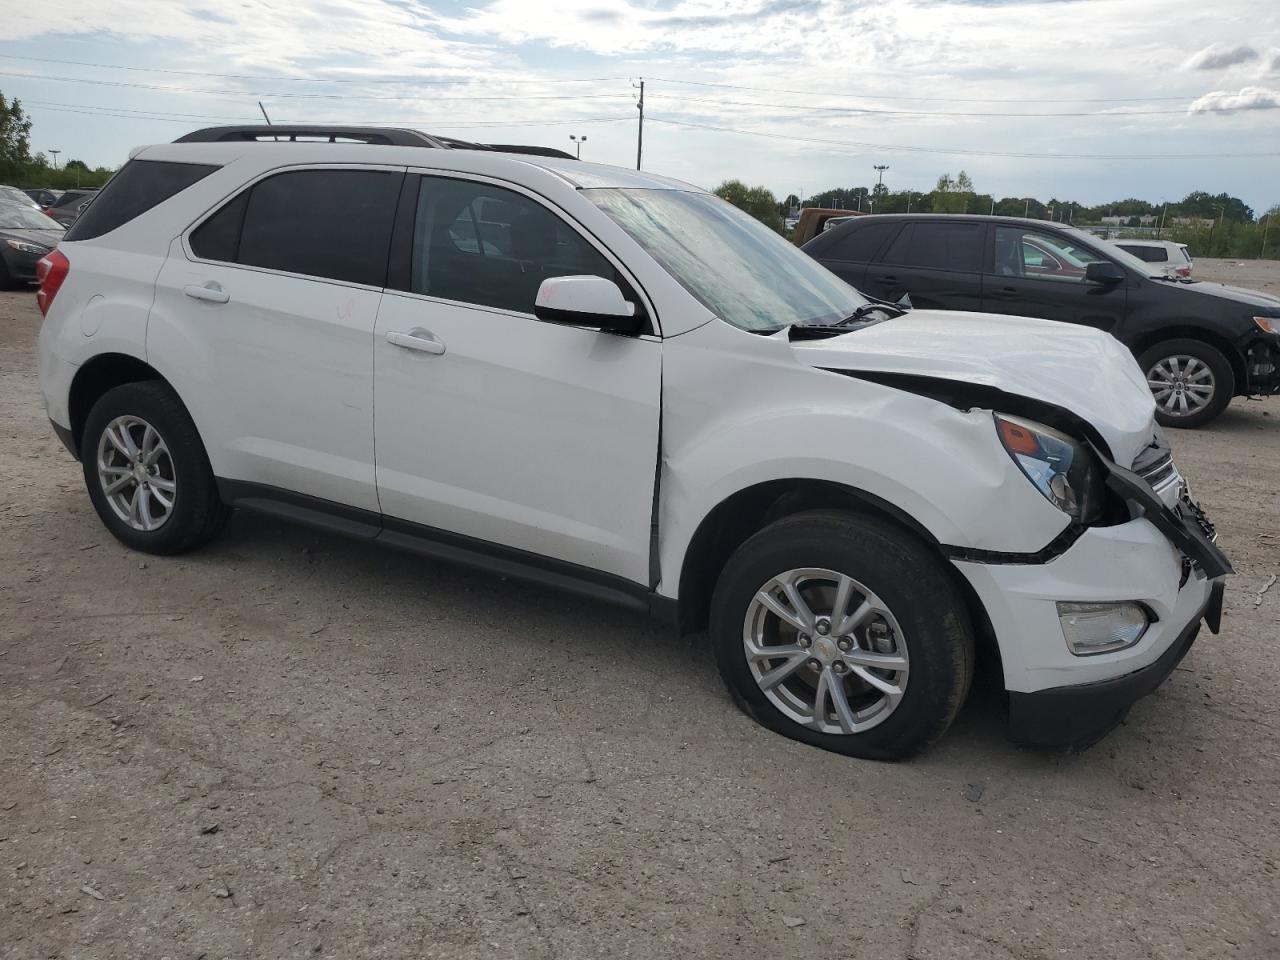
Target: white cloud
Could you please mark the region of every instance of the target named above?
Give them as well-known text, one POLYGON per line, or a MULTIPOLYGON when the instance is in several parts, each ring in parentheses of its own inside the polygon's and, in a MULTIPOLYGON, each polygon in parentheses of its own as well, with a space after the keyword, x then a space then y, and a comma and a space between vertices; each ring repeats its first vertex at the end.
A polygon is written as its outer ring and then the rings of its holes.
POLYGON ((1246 45, 1230 46, 1224 43, 1214 43, 1193 54, 1184 64, 1184 70, 1219 70, 1257 59, 1259 54, 1253 47, 1246 45))
POLYGON ((1247 86, 1234 93, 1227 91, 1214 91, 1195 100, 1188 109, 1192 113, 1230 113, 1238 111, 1263 110, 1280 108, 1280 90, 1251 86, 1247 86))

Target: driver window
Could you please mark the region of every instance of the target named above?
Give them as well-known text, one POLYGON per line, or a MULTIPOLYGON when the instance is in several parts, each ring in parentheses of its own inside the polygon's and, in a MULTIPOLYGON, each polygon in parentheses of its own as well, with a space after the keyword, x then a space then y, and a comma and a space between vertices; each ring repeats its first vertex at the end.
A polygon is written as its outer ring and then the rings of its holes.
POLYGON ((532 314, 538 289, 544 278, 571 275, 592 275, 619 280, 612 265, 578 233, 549 209, 518 193, 485 183, 428 176, 422 177, 415 222, 411 283, 412 292, 471 304, 532 314))
POLYGON ((1102 259, 1089 251, 1074 245, 1067 238, 1016 227, 997 227, 995 233, 995 249, 994 272, 1000 276, 1059 280, 1069 282, 1084 282, 1088 263, 1102 259))

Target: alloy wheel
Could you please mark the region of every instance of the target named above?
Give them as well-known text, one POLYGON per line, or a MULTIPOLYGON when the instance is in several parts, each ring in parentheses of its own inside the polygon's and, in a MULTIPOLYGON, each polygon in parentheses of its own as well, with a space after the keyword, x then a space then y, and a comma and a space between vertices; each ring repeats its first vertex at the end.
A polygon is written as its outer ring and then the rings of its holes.
POLYGON ((1147 372, 1147 380, 1158 407, 1166 415, 1173 418, 1184 418, 1200 412, 1213 398, 1217 385, 1212 371, 1208 365, 1198 358, 1183 353, 1158 360, 1147 372))
POLYGON ((791 569, 772 578, 757 591, 748 608, 744 622, 743 645, 750 672, 763 693, 778 710, 797 723, 826 734, 858 734, 877 726, 893 713, 905 693, 909 670, 909 655, 900 626, 884 602, 862 583, 838 572, 821 568, 791 569))
POLYGON ((176 475, 171 454, 162 436, 152 425, 135 416, 124 415, 110 421, 100 436, 97 452, 97 475, 103 494, 114 513, 132 529, 148 533, 159 529, 171 517, 177 493, 176 475))

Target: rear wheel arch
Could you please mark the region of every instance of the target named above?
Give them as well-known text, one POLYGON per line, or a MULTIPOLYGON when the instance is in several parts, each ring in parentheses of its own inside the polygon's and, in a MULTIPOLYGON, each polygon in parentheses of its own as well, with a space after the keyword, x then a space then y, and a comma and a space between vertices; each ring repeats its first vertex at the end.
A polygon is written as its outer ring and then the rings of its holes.
POLYGON ((69 391, 68 408, 71 429, 76 449, 80 449, 84 428, 89 414, 97 400, 110 390, 124 384, 148 381, 158 381, 173 389, 171 384, 162 374, 149 364, 133 355, 115 352, 100 354, 83 363, 73 378, 69 391))

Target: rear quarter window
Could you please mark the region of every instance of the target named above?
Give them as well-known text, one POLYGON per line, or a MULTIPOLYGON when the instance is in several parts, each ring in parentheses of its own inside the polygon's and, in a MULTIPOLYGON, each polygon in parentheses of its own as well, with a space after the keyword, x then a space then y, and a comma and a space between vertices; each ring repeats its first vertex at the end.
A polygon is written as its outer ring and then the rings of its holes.
POLYGON ((217 170, 216 165, 139 160, 131 160, 112 178, 81 214, 64 236, 67 241, 87 240, 101 236, 134 219, 217 170))
POLYGON ((856 262, 870 262, 902 225, 895 222, 879 222, 859 223, 855 221, 836 232, 820 251, 821 259, 826 259, 856 262))

